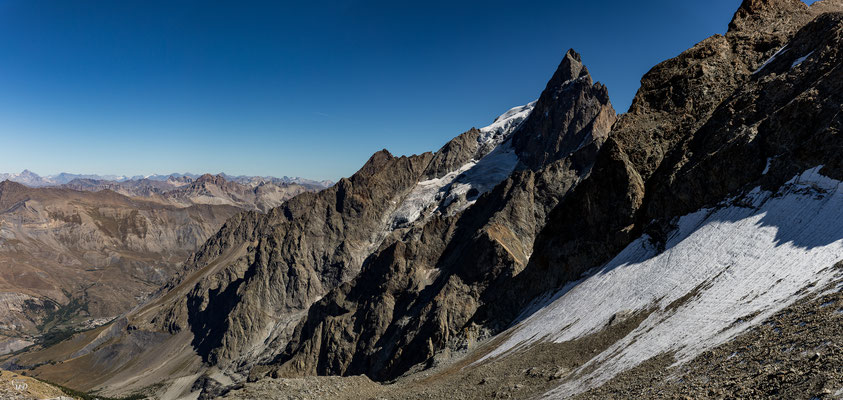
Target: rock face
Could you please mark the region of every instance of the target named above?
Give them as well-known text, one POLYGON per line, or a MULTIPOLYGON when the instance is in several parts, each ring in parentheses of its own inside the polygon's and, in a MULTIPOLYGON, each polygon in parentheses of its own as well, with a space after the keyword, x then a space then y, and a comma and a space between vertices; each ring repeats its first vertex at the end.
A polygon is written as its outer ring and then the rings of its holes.
POLYGON ((248 247, 245 254, 196 285, 184 301, 175 305, 171 316, 160 323, 172 330, 189 329, 194 335, 193 347, 207 362, 221 365, 232 364, 236 367, 248 366, 273 351, 273 343, 285 343, 294 325, 310 304, 334 287, 353 278, 358 272, 363 260, 382 238, 381 231, 386 223, 385 217, 419 180, 432 157, 431 153, 410 157, 395 157, 384 150, 373 155, 363 168, 350 178, 341 180, 334 186, 320 193, 301 195, 266 215, 248 214, 238 221, 231 221, 221 234, 209 241, 189 263, 193 266, 209 265, 228 249, 244 245, 248 247))
POLYGON ((586 67, 582 64, 579 54, 569 50, 538 101, 534 112, 542 115, 528 119, 513 138, 513 144, 523 165, 534 170, 540 169, 556 160, 564 158, 593 143, 602 144, 606 139, 615 119, 615 111, 610 107, 606 107, 609 103, 608 89, 600 84, 594 85, 586 67))

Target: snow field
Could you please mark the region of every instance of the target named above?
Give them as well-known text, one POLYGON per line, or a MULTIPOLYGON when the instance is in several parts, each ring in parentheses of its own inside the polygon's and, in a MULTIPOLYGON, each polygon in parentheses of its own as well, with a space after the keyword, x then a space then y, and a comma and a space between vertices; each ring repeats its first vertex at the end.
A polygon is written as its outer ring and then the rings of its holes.
POLYGON ((597 386, 652 357, 667 352, 673 353, 679 363, 687 361, 704 351, 727 341, 801 298, 817 291, 841 276, 834 265, 843 259, 843 191, 839 182, 820 175, 818 167, 796 176, 775 193, 755 189, 745 195, 725 201, 717 207, 698 211, 678 219, 676 228, 660 254, 647 236, 637 239, 607 264, 593 270, 578 282, 571 283, 528 310, 511 330, 509 339, 484 358, 497 357, 537 341, 564 342, 603 330, 613 316, 648 310, 653 310, 636 329, 572 373, 573 379, 546 394, 552 398, 565 397, 597 386), (600 367, 584 373, 597 363, 600 367))

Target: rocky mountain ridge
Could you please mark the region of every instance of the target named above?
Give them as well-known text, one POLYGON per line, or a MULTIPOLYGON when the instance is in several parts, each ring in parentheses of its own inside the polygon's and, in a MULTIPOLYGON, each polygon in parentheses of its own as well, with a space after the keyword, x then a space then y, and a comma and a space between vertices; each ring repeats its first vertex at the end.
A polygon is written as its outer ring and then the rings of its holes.
POLYGON ((244 209, 264 212, 278 206, 286 200, 303 192, 320 190, 324 188, 321 183, 284 183, 278 184, 271 182, 242 183, 228 180, 222 175, 205 174, 194 179, 188 177, 170 178, 165 181, 157 181, 145 179, 137 181, 133 180, 121 182, 77 179, 58 187, 87 191, 110 190, 131 197, 139 197, 166 204, 184 207, 197 204, 229 205, 244 209))
MULTIPOLYGON (((25 168, 21 173, 0 173, 0 181, 8 180, 32 187, 57 186, 70 184, 74 181, 92 181, 104 184, 111 184, 118 187, 122 184, 129 186, 135 186, 144 181, 159 182, 171 181, 176 182, 191 182, 203 176, 203 174, 182 173, 174 173, 166 175, 156 174, 146 176, 142 175, 130 176, 61 173, 53 175, 41 176, 25 168)), ((218 175, 231 182, 235 182, 249 186, 255 186, 267 183, 272 183, 277 185, 290 184, 297 184, 309 187, 320 188, 331 186, 334 182, 327 180, 317 181, 299 177, 246 176, 244 175, 234 176, 223 173, 219 173, 218 175)))
POLYGON ((231 205, 236 207, 264 212, 279 205, 284 201, 306 191, 317 191, 334 184, 328 181, 318 182, 295 178, 230 177, 224 174, 213 175, 205 174, 196 177, 171 175, 163 179, 150 179, 106 180, 86 178, 77 178, 56 186, 75 190, 90 191, 110 190, 131 197, 141 197, 176 206, 189 206, 195 204, 204 204, 231 205))

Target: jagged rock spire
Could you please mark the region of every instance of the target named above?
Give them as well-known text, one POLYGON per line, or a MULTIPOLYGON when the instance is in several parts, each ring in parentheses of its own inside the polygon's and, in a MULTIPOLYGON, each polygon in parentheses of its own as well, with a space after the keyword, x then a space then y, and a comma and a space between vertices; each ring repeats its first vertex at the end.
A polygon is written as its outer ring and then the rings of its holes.
POLYGON ((513 144, 524 166, 531 169, 538 169, 556 160, 566 157, 597 140, 600 144, 607 137, 616 115, 611 105, 606 87, 600 83, 594 84, 587 68, 583 65, 581 56, 571 48, 566 53, 536 104, 534 110, 513 138, 513 144))
POLYGON ((590 77, 588 70, 582 63, 581 57, 579 53, 572 49, 569 49, 564 56, 552 78, 548 82, 546 90, 556 87, 558 87, 568 81, 578 78, 588 76, 590 77))

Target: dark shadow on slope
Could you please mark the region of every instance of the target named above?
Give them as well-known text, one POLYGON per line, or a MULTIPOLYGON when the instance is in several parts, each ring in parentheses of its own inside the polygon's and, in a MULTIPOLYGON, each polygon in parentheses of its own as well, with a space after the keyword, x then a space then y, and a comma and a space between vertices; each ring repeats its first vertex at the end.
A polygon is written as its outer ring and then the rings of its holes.
POLYGON ((187 304, 188 316, 188 325, 193 333, 192 346, 205 363, 212 364, 217 362, 214 352, 222 345, 222 341, 229 326, 229 314, 239 303, 242 295, 237 292, 242 284, 249 281, 256 273, 259 263, 255 262, 250 265, 243 277, 232 282, 223 289, 218 288, 209 290, 207 294, 207 304, 203 309, 200 304, 204 299, 200 296, 188 296, 187 304))

